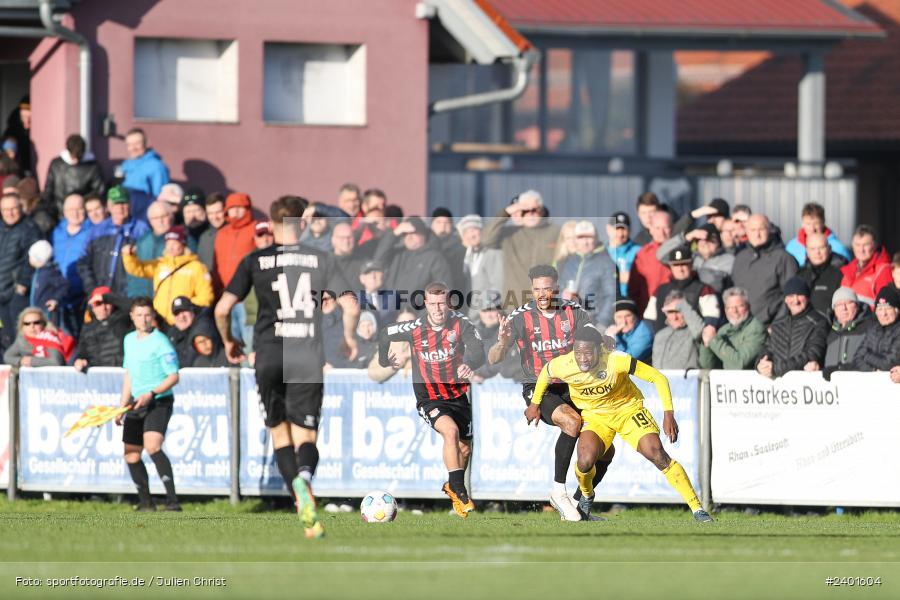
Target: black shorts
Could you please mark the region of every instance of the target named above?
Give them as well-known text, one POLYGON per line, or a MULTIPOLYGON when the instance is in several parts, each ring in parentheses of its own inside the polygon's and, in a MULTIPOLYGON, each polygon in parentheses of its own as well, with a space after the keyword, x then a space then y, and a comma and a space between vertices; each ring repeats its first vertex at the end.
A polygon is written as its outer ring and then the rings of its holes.
POLYGON ((473 436, 472 423, 472 409, 467 395, 451 400, 441 400, 421 402, 417 404, 417 410, 422 418, 433 428, 436 421, 442 416, 446 415, 453 419, 459 430, 460 440, 471 440, 473 436))
POLYGON ((284 379, 282 350, 279 345, 277 352, 265 352, 262 348, 258 348, 255 366, 255 371, 260 403, 265 416, 264 420, 266 427, 271 428, 287 421, 303 428, 314 430, 318 429, 325 386, 321 381, 305 383, 285 383, 284 379))
POLYGON ((169 421, 173 412, 174 398, 171 394, 154 400, 145 411, 139 412, 144 416, 133 415, 127 412, 123 424, 123 443, 133 445, 144 446, 143 433, 148 432, 156 432, 165 435, 169 421))
MULTIPOLYGON (((547 388, 543 396, 540 406, 541 416, 541 420, 548 425, 555 426, 552 420, 552 415, 556 408, 562 405, 568 405, 579 415, 581 411, 571 402, 568 386, 563 383, 558 384, 550 384, 547 388)), ((523 397, 527 405, 530 405, 536 383, 523 383, 523 397)))

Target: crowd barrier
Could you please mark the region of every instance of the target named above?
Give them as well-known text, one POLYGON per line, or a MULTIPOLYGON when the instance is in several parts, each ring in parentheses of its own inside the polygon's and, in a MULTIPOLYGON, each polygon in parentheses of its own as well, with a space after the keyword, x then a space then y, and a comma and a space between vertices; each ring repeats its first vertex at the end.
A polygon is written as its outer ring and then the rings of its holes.
MULTIPOLYGON (((818 373, 792 373, 773 382, 752 372, 718 371, 667 372, 681 434, 674 445, 663 437, 664 446, 685 468, 706 503, 900 506, 900 467, 887 453, 900 411, 900 386, 891 383, 886 373, 839 373, 826 383, 818 373)), ((7 367, 0 369, 0 421, 10 418, 0 432, 0 482, 14 498, 16 490, 130 494, 134 490, 122 458, 121 430, 112 424, 62 435, 89 405, 118 403, 124 371, 116 368, 96 368, 82 374, 69 367, 24 369, 14 378, 7 367)), ((384 384, 373 383, 361 370, 334 370, 327 373, 319 439, 320 461, 316 476, 317 493, 322 496, 360 497, 372 489, 388 489, 401 498, 443 497, 439 489, 447 476, 441 458, 441 440, 416 413, 411 381, 399 374, 384 384)), ((172 461, 180 494, 247 496, 286 494, 261 416, 252 369, 183 369, 175 394, 175 409, 163 447, 172 461)), ((559 430, 543 425, 529 428, 524 419, 520 384, 496 378, 473 387, 473 457, 470 473, 470 491, 477 500, 544 500, 552 483, 554 445, 559 430)), ((655 467, 616 438, 617 456, 597 495, 600 502, 682 502, 655 467)), ((662 425, 662 408, 653 386, 638 382, 646 398, 645 404, 662 425)), ((145 459, 155 494, 162 492, 151 461, 145 459)))

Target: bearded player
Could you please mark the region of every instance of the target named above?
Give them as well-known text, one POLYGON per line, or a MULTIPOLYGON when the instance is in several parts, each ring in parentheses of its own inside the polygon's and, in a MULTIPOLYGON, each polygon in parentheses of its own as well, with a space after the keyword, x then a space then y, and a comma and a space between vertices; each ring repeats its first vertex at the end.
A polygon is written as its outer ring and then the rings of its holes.
MULTIPOLYGON (((497 343, 489 350, 488 359, 492 365, 503 360, 511 343, 515 341, 519 352, 523 375, 523 394, 526 404, 531 401, 537 379, 544 365, 553 359, 570 351, 573 341, 573 333, 592 321, 590 315, 575 302, 560 299, 557 270, 549 265, 536 265, 529 272, 534 300, 522 305, 501 321, 497 343)), ((563 382, 546 385, 544 402, 539 407, 539 416, 545 423, 559 427, 561 431, 555 446, 554 482, 549 501, 559 512, 563 520, 572 521, 590 520, 589 515, 581 513, 569 497, 565 485, 566 477, 582 424, 578 410, 569 397, 569 390, 563 382)), ((614 455, 615 449, 609 445, 605 454, 601 454, 595 465, 595 487, 602 479, 614 455)), ((580 500, 580 494, 576 493, 576 500, 580 500)))
POLYGON ((468 395, 471 375, 485 362, 483 343, 473 324, 461 313, 449 310, 448 303, 449 288, 444 284, 436 281, 425 288, 425 317, 391 325, 379 340, 379 363, 384 367, 400 368, 397 358, 389 353, 390 341, 404 341, 410 343, 413 366, 413 386, 419 414, 443 439, 443 459, 448 472, 448 480, 441 489, 451 500, 454 511, 463 519, 475 508, 465 486, 464 475, 471 454, 472 432, 472 410, 468 395))
POLYGON ((609 351, 603 335, 591 325, 575 331, 573 352, 555 358, 544 365, 538 378, 531 403, 524 413, 529 424, 540 419, 542 402, 552 379, 559 379, 568 384, 572 400, 580 410, 583 422, 577 446, 576 476, 583 496, 579 502, 581 510, 589 514, 594 496, 593 480, 596 460, 610 447, 616 434, 656 466, 689 506, 696 521, 709 523, 713 519, 702 507, 684 468, 667 454, 661 443, 658 427, 651 414, 644 406, 641 392, 630 379, 632 375, 654 384, 663 404, 664 414, 663 429, 671 442, 677 441, 678 433, 668 381, 659 371, 623 352, 609 351))

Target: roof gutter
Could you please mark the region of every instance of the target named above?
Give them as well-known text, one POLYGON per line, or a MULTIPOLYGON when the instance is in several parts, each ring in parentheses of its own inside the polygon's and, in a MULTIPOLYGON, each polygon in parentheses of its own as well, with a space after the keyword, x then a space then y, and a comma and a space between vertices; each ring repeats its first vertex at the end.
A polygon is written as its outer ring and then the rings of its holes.
POLYGON ((515 82, 511 87, 502 89, 435 101, 429 105, 429 117, 436 114, 514 100, 523 94, 528 85, 531 66, 536 61, 536 53, 529 51, 518 57, 511 59, 511 63, 515 78, 515 82))
POLYGON ((39 0, 39 8, 40 18, 46 30, 34 29, 41 32, 38 37, 52 36, 79 46, 80 62, 79 66, 80 94, 80 133, 90 148, 91 136, 91 121, 90 116, 92 112, 91 99, 91 53, 89 44, 86 38, 80 34, 63 26, 54 18, 51 0, 39 0))

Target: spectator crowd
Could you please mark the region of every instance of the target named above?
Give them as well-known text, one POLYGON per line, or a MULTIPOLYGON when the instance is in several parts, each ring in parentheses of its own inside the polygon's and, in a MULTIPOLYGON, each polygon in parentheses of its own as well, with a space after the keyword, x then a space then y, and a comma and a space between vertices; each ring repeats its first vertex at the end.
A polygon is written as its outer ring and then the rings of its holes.
MULTIPOLYGON (((529 268, 549 263, 558 269, 560 296, 580 302, 596 326, 615 339, 617 348, 662 369, 754 369, 766 377, 778 377, 791 370, 822 371, 827 378, 836 370, 887 371, 900 384, 900 251, 891 257, 872 226, 858 225, 847 246, 827 227, 824 208, 812 201, 801 208, 802 227, 791 238, 766 216, 720 198, 680 216, 649 192, 637 198, 635 227, 624 210, 603 221, 552 219, 540 192, 528 189, 492 218, 474 214, 455 216, 437 207, 428 218, 406 215, 379 189, 362 190, 349 182, 338 189, 333 203, 302 199, 301 242, 333 254, 348 281, 357 284, 361 310, 353 361, 343 342, 341 308, 332 296, 321 297, 326 368, 366 368, 374 381, 385 381, 399 370, 410 370, 409 349, 397 344, 398 369, 377 364, 377 335, 387 324, 414 318, 421 309, 414 292, 437 280, 456 290, 456 307, 477 325, 487 350, 496 342, 501 318, 530 298, 529 268)), ((125 138, 128 157, 108 180, 79 135, 72 135, 48 167, 43 190, 16 154, 3 153, 0 162, 0 348, 6 363, 16 366, 73 365, 77 368, 123 365, 122 340, 131 327, 127 312, 133 298, 151 297, 158 327, 174 343, 182 367, 229 365, 210 312, 246 254, 274 243, 270 224, 248 193, 207 191, 170 182, 168 169, 141 129, 132 129, 125 138)), ((234 310, 232 328, 251 351, 257 301, 252 294, 234 310)), ((495 376, 520 377, 517 356, 511 355, 501 363, 483 366, 473 377, 476 382, 495 376)))

